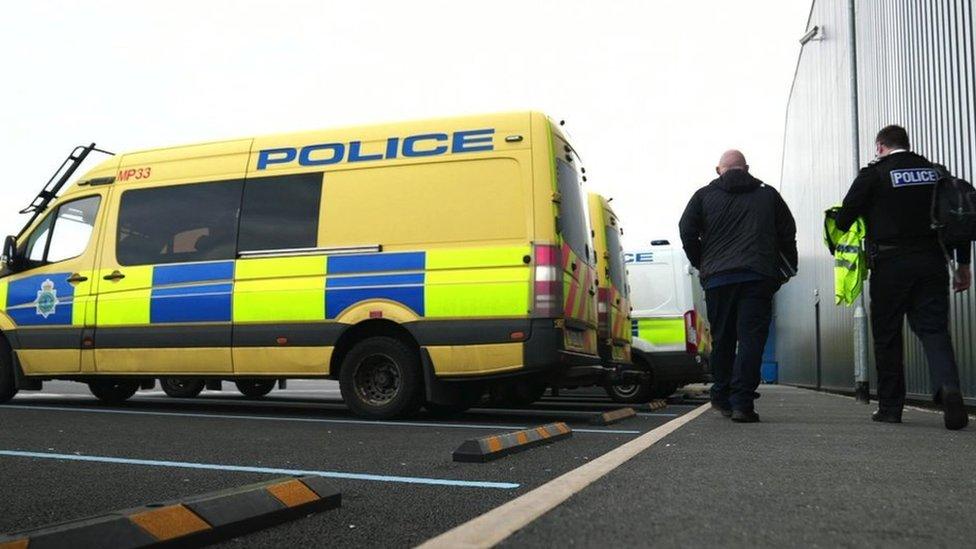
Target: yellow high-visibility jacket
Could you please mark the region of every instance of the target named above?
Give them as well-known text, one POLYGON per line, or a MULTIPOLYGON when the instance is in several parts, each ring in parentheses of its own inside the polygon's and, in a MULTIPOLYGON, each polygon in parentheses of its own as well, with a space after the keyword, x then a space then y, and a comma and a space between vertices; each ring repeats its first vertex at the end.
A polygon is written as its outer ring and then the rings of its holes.
POLYGON ((860 295, 863 289, 863 283, 868 275, 867 257, 865 247, 866 225, 863 218, 859 217, 846 233, 842 231, 836 226, 835 214, 840 208, 836 206, 825 211, 824 230, 824 241, 835 260, 835 304, 852 305, 860 295))

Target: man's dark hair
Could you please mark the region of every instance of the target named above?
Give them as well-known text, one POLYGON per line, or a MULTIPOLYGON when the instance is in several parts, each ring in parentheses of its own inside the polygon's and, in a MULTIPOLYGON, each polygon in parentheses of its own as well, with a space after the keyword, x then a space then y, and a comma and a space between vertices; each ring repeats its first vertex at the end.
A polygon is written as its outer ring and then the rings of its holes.
POLYGON ((880 130, 876 137, 876 143, 892 149, 910 149, 910 142, 907 132, 903 127, 896 125, 889 125, 880 130))

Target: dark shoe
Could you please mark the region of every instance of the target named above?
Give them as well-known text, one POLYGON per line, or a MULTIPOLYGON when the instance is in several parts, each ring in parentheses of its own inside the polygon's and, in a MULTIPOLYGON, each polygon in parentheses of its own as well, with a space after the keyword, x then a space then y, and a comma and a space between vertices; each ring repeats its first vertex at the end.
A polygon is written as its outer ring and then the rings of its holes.
POLYGON ((941 396, 942 403, 944 410, 944 424, 947 429, 952 430, 962 429, 968 425, 968 415, 964 404, 962 395, 959 389, 943 388, 941 396))
POLYGON ((902 414, 899 410, 898 412, 886 410, 881 410, 879 409, 873 413, 871 417, 873 421, 885 423, 902 423, 902 414))
POLYGON ((718 412, 722 416, 727 418, 732 416, 732 411, 731 407, 713 402, 712 401, 711 406, 712 410, 718 412))
POLYGON ((739 423, 755 423, 760 422, 759 416, 755 411, 749 410, 750 411, 742 410, 733 410, 731 414, 731 421, 739 423))

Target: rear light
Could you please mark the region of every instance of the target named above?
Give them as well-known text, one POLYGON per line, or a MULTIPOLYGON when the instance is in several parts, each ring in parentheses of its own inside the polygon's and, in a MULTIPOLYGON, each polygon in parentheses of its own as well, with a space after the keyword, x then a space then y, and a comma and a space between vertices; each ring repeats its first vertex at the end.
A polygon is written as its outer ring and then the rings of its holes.
POLYGON ((609 321, 608 317, 610 296, 610 291, 606 288, 598 288, 598 299, 597 308, 599 326, 601 330, 606 330, 609 321))
POLYGON ((696 325, 697 327, 697 313, 693 310, 689 310, 684 315, 684 319, 686 339, 686 352, 690 354, 698 354, 698 335, 696 325))
POLYGON ((534 250, 535 264, 533 274, 534 299, 533 304, 533 316, 550 318, 563 316, 563 281, 560 249, 556 246, 546 245, 535 245, 534 250))

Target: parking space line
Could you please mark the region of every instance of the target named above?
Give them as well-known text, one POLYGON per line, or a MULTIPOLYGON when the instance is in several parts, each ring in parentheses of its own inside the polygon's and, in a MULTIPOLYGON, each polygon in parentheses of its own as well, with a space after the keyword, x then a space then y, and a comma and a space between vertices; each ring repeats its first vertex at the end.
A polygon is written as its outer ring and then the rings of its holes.
POLYGON ((467 522, 448 531, 418 546, 418 549, 484 548, 493 547, 607 474, 705 412, 710 408, 710 404, 704 404, 698 408, 618 447, 611 451, 467 522))
MULTIPOLYGON (((164 412, 137 410, 113 409, 105 409, 82 407, 50 406, 40 405, 7 405, 0 406, 0 410, 7 409, 58 411, 81 413, 91 413, 183 417, 225 419, 311 423, 396 426, 407 427, 433 427, 461 429, 519 430, 527 428, 523 425, 497 425, 429 422, 397 421, 342 419, 286 417, 227 414, 194 413, 182 412, 164 412)), ((639 434, 643 431, 635 430, 607 429, 573 429, 578 433, 619 434, 639 434)))
MULTIPOLYGON (((490 413, 498 415, 535 415, 539 416, 543 415, 552 416, 581 416, 589 417, 593 415, 595 411, 589 410, 555 410, 533 409, 507 409, 479 408, 474 408, 469 411, 480 413, 490 413)), ((676 417, 681 414, 640 412, 636 414, 641 417, 676 417)), ((579 430, 573 429, 578 432, 579 430)))
POLYGON ((339 479, 457 487, 496 489, 514 489, 520 487, 519 483, 480 481, 471 481, 421 477, 391 476, 359 473, 245 466, 174 461, 121 458, 114 457, 4 450, 0 450, 0 456, 32 458, 68 461, 118 464, 223 471, 284 475, 305 475, 339 479))

